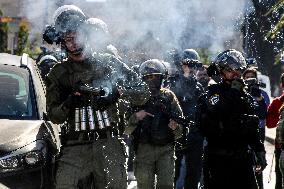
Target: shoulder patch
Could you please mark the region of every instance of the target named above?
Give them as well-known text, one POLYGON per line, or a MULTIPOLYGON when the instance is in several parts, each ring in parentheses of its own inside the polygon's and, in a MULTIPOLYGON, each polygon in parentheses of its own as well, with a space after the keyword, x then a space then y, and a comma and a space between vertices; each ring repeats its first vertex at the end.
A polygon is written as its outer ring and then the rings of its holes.
POLYGON ((212 105, 216 105, 219 101, 220 99, 219 94, 216 93, 216 94, 211 95, 208 99, 209 103, 212 105))

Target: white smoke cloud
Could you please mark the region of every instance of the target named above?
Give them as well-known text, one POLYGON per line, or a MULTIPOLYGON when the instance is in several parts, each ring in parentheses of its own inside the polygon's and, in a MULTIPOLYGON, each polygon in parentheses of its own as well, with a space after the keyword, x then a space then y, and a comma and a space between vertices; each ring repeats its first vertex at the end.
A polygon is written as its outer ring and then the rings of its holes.
POLYGON ((51 22, 51 19, 53 14, 57 7, 57 1, 53 0, 26 0, 21 3, 20 15, 26 18, 27 18, 31 25, 31 32, 34 33, 38 33, 42 31, 45 25, 51 22))
MULTIPOLYGON (((242 22, 247 4, 246 0, 187 0, 157 0, 153 1, 149 0, 108 0, 99 2, 95 2, 74 0, 59 1, 64 4, 74 4, 81 8, 89 17, 98 17, 102 19, 108 24, 110 32, 113 36, 113 40, 117 43, 129 49, 137 48, 148 39, 152 40, 145 48, 154 48, 155 51, 160 48, 165 52, 166 50, 174 47, 178 49, 189 48, 208 48, 214 52, 224 49, 224 43, 232 38, 232 37, 239 29, 240 23, 242 22)), ((34 31, 42 31, 44 24, 51 23, 53 11, 59 6, 58 0, 26 0, 21 11, 24 16, 26 16, 31 23, 34 31)))

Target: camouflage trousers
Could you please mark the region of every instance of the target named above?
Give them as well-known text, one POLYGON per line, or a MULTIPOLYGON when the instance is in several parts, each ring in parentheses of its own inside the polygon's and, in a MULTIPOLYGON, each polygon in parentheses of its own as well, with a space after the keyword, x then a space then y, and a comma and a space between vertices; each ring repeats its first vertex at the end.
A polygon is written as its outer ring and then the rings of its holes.
POLYGON ((106 139, 101 139, 94 142, 93 147, 94 156, 93 165, 93 169, 95 185, 95 189, 127 189, 127 181, 126 166, 126 162, 125 145, 119 139, 115 138, 110 138, 106 139))
POLYGON ((83 145, 69 146, 63 148, 62 151, 62 155, 60 159, 58 160, 57 165, 58 168, 56 174, 56 189, 69 189, 86 188, 90 188, 87 186, 79 186, 81 181, 85 180, 86 178, 90 177, 91 174, 93 169, 93 161, 92 144, 87 144, 83 145))
POLYGON ((86 189, 93 188, 93 186, 97 189, 127 189, 126 161, 126 158, 124 146, 121 141, 116 138, 110 138, 106 139, 100 139, 91 144, 71 146, 64 147, 62 151, 62 155, 57 163, 58 169, 56 175, 56 189, 76 189, 80 188, 86 189))
POLYGON ((281 152, 279 160, 279 166, 282 178, 282 189, 284 189, 284 183, 283 185, 284 181, 283 183, 284 179, 284 152, 282 149, 281 152))
POLYGON ((141 189, 174 189, 174 173, 175 165, 174 167, 175 161, 174 148, 173 144, 169 144, 164 146, 155 146, 148 144, 139 144, 134 163, 134 172, 137 179, 138 188, 141 189), (157 180, 155 184, 155 175, 157 175, 157 180))

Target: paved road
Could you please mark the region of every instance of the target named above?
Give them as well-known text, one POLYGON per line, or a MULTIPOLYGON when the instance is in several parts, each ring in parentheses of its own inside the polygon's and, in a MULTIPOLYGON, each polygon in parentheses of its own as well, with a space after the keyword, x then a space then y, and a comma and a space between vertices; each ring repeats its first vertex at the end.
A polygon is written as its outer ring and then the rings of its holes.
MULTIPOLYGON (((274 170, 275 162, 275 158, 272 163, 274 150, 274 146, 273 141, 275 137, 275 129, 267 129, 266 132, 266 138, 267 140, 265 142, 266 156, 268 165, 267 166, 263 173, 264 179, 264 189, 274 189, 275 185, 275 174, 274 170)), ((136 182, 131 182, 128 187, 128 189, 137 189, 136 182)))
POLYGON ((275 164, 275 160, 273 156, 274 152, 274 144, 271 143, 274 142, 275 134, 275 129, 266 129, 266 138, 267 140, 265 141, 266 155, 268 165, 264 171, 264 189, 274 189, 275 187, 275 174, 274 170, 275 164), (273 158, 273 163, 272 161, 273 158))

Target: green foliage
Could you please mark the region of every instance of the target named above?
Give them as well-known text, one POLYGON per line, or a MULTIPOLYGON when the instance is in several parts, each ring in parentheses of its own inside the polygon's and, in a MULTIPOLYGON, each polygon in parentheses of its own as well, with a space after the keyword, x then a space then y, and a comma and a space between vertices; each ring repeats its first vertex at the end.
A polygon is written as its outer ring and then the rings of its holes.
POLYGON ((277 11, 280 7, 284 5, 284 0, 279 0, 265 15, 266 16, 270 15, 271 13, 277 11))
POLYGON ((15 54, 20 55, 22 55, 27 44, 29 33, 29 27, 27 22, 23 21, 22 21, 19 26, 18 38, 18 42, 17 47, 15 50, 15 54))
POLYGON ((211 51, 210 53, 209 49, 197 49, 199 55, 202 63, 208 65, 210 64, 211 51))
MULTIPOLYGON (((267 38, 274 39, 276 36, 284 26, 284 14, 282 14, 279 20, 276 24, 266 35, 267 38)), ((281 9, 279 8, 283 8, 284 4, 284 0, 280 0, 264 15, 267 16, 268 16, 275 12, 277 12, 281 9)))
MULTIPOLYGON (((8 33, 9 29, 8 24, 9 23, 3 22, 0 21, 0 52, 7 52, 7 47, 8 33)), ((0 9, 0 17, 4 16, 3 15, 3 13, 0 9)))
POLYGON ((36 59, 41 52, 42 52, 40 48, 41 38, 41 34, 39 33, 35 35, 33 39, 27 41, 27 43, 23 51, 25 53, 29 54, 30 57, 34 59, 36 59))

